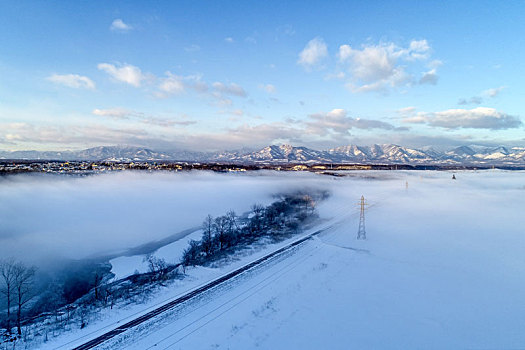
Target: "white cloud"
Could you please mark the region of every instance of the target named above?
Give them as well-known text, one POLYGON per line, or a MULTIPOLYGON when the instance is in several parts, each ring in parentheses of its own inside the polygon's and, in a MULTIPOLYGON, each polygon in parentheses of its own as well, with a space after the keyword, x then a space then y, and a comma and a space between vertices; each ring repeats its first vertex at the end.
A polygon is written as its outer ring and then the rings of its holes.
POLYGON ((112 23, 110 27, 110 30, 114 31, 125 32, 129 31, 134 28, 133 27, 125 23, 124 23, 122 19, 115 19, 112 23))
POLYGON ((201 75, 180 76, 167 71, 165 78, 161 78, 160 83, 158 87, 160 91, 156 93, 157 97, 164 98, 170 95, 177 95, 182 93, 189 89, 195 90, 200 93, 204 93, 208 91, 209 88, 207 83, 203 81, 201 75))
POLYGON ((226 107, 234 105, 232 100, 228 98, 223 98, 219 96, 221 95, 216 95, 214 96, 218 98, 218 105, 221 106, 226 107))
POLYGON ((354 50, 348 45, 341 45, 339 52, 340 61, 345 62, 349 61, 351 65, 351 71, 354 77, 355 77, 366 82, 372 82, 389 78, 396 73, 396 60, 394 48, 392 45, 386 46, 373 46, 365 47, 361 50, 354 50))
POLYGON ((496 88, 492 88, 482 91, 478 96, 474 96, 470 98, 461 98, 457 101, 459 105, 480 104, 486 99, 484 98, 493 98, 497 97, 502 90, 506 88, 505 86, 503 86, 496 88))
POLYGON ((67 74, 61 75, 57 74, 53 74, 46 79, 52 82, 69 87, 74 88, 78 88, 95 89, 95 83, 89 78, 85 76, 81 76, 76 74, 67 74))
POLYGON ((466 99, 462 98, 458 100, 458 104, 461 105, 468 105, 472 104, 481 105, 479 104, 483 103, 483 98, 480 96, 473 96, 472 98, 466 99))
POLYGON ((167 72, 167 77, 162 79, 159 88, 161 91, 167 94, 179 94, 185 91, 185 85, 183 81, 183 77, 175 75, 169 72, 167 72))
POLYGON ((0 125, 0 137, 4 134, 10 134, 12 138, 16 139, 18 146, 26 143, 33 144, 41 144, 52 147, 56 145, 65 145, 68 147, 74 146, 97 145, 110 143, 115 144, 131 144, 138 143, 139 140, 152 137, 142 128, 111 128, 100 124, 92 125, 37 125, 26 123, 13 123, 0 125))
POLYGON ((438 80, 438 77, 436 69, 431 69, 423 74, 419 81, 419 84, 425 84, 436 85, 438 80))
POLYGON ((426 124, 430 126, 451 129, 467 128, 480 129, 500 130, 504 129, 517 128, 524 125, 518 117, 513 116, 500 112, 493 108, 482 107, 478 107, 470 110, 464 109, 451 109, 443 111, 430 113, 420 112, 413 116, 404 119, 403 121, 407 123, 415 123, 426 124))
POLYGON ((350 91, 355 92, 377 92, 381 91, 386 92, 389 88, 393 88, 403 86, 409 83, 412 77, 403 70, 395 70, 389 79, 382 79, 372 82, 360 85, 356 85, 354 82, 350 82, 345 85, 350 91))
POLYGON ((486 90, 482 92, 482 94, 491 98, 498 96, 501 91, 507 87, 503 86, 500 86, 502 87, 495 88, 491 88, 486 90))
POLYGON ((124 119, 129 117, 133 112, 130 111, 126 109, 118 107, 114 108, 106 109, 94 109, 92 113, 95 115, 105 117, 109 117, 117 119, 124 119))
POLYGON ((225 40, 225 42, 229 43, 233 43, 234 41, 235 40, 231 37, 227 37, 223 40, 225 40))
MULTIPOLYGON (((194 75, 182 76, 174 74, 168 71, 165 77, 159 79, 158 90, 153 94, 159 98, 166 98, 172 95, 179 95, 192 90, 202 95, 200 96, 212 97, 219 106, 229 106, 233 104, 233 102, 230 97, 234 96, 246 98, 247 92, 240 85, 233 83, 214 82, 211 85, 203 80, 201 75, 194 75)), ((264 87, 269 91, 273 88, 269 85, 264 87)))
MULTIPOLYGON (((409 68, 416 69, 418 65, 416 61, 423 62, 427 61, 430 57, 430 47, 426 40, 412 40, 407 48, 400 47, 392 43, 367 44, 359 48, 354 48, 346 44, 340 46, 338 56, 340 64, 346 67, 349 73, 350 80, 346 83, 352 92, 380 91, 390 88, 411 85, 414 81, 414 77, 409 68)), ((435 84, 438 78, 437 73, 437 67, 442 62, 435 60, 427 64, 433 68, 423 73, 419 83, 435 84)))
POLYGON ((195 124, 195 121, 189 120, 185 115, 182 119, 180 118, 161 118, 154 116, 147 115, 144 113, 131 110, 119 107, 104 109, 94 109, 92 112, 94 115, 116 119, 129 119, 136 120, 142 123, 146 124, 159 126, 164 127, 181 126, 185 126, 195 124))
POLYGON ((408 107, 401 108, 397 110, 397 113, 404 117, 412 116, 416 111, 416 107, 412 106, 408 106, 408 107))
POLYGON ((274 94, 276 91, 276 89, 274 85, 270 84, 261 84, 260 83, 259 88, 265 91, 270 94, 274 94))
POLYGON ((217 94, 218 93, 221 95, 225 94, 226 95, 233 95, 241 97, 246 97, 247 95, 246 91, 240 86, 239 85, 234 83, 226 84, 225 84, 221 82, 213 82, 212 86, 217 94))
POLYGON ((404 131, 408 129, 404 127, 396 127, 392 124, 376 120, 349 117, 347 111, 343 109, 333 109, 332 111, 324 113, 319 113, 308 115, 311 121, 305 122, 306 128, 306 132, 310 134, 314 134, 322 136, 334 133, 343 135, 348 134, 352 128, 362 129, 378 129, 404 131))
POLYGON ((409 58, 417 60, 423 60, 428 58, 430 53, 430 47, 428 44, 427 40, 422 39, 424 40, 414 40, 410 42, 407 54, 409 58))
POLYGON ((118 66, 118 67, 112 64, 106 63, 100 63, 97 67, 98 69, 103 71, 110 75, 113 78, 118 81, 126 83, 136 87, 140 87, 142 81, 146 79, 146 75, 137 67, 132 65, 126 64, 118 66))
POLYGON ((316 37, 308 42, 304 49, 299 53, 299 58, 297 63, 301 65, 307 69, 311 69, 313 67, 319 64, 322 60, 328 56, 327 46, 323 39, 319 37, 316 37))

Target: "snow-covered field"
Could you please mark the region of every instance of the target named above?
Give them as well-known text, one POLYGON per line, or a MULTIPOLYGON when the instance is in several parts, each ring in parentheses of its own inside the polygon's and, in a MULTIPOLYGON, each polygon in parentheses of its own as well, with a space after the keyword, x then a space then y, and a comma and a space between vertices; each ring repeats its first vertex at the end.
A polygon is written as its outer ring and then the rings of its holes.
MULTIPOLYGON (((457 181, 451 180, 452 172, 416 171, 377 172, 349 172, 350 177, 341 178, 295 173, 289 174, 269 173, 254 178, 252 185, 258 182, 278 184, 284 189, 290 184, 330 188, 333 196, 318 207, 324 226, 330 228, 298 249, 180 308, 124 334, 101 347, 135 349, 252 349, 480 349, 525 348, 525 214, 525 173, 504 171, 456 172, 457 181), (359 216, 357 203, 362 194, 370 205, 366 212, 367 241, 356 241, 359 216)), ((145 305, 137 305, 116 311, 81 331, 45 344, 43 348, 52 348, 92 332, 92 336, 117 325, 117 321, 132 315, 230 270, 264 253, 260 251, 251 256, 245 256, 232 265, 214 269, 196 268, 188 270, 188 277, 160 293, 145 305)), ((179 250, 177 244, 156 252, 162 256, 176 254, 179 250)), ((222 215, 229 207, 216 212, 222 215)), ((132 262, 121 264, 128 269, 132 262)), ((245 206, 254 202, 252 197, 245 206)))

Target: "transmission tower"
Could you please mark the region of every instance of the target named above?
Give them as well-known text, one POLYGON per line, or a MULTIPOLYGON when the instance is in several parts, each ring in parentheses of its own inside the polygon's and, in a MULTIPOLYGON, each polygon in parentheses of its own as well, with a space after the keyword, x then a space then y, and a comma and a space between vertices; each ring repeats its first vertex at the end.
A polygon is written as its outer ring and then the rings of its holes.
POLYGON ((361 197, 360 206, 360 218, 357 239, 361 239, 366 240, 365 221, 365 214, 364 216, 365 211, 365 207, 367 204, 365 200, 364 196, 361 197))

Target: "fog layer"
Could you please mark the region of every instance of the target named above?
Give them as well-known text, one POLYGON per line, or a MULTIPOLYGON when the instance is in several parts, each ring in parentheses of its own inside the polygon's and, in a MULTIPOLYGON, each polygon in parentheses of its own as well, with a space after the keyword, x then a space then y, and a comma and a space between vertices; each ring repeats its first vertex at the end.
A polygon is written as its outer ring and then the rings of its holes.
POLYGON ((253 203, 271 203, 273 194, 303 186, 303 179, 312 178, 307 174, 292 174, 296 176, 277 176, 271 173, 233 174, 220 174, 205 172, 175 173, 155 173, 123 172, 84 177, 35 175, 29 176, 22 175, 0 178, 0 256, 14 256, 27 261, 31 261, 55 257, 78 258, 121 251, 134 246, 161 239, 186 229, 200 225, 207 214, 220 215, 231 209, 240 214, 247 211, 253 203))
MULTIPOLYGON (((332 193, 332 197, 318 207, 322 218, 339 216, 349 225, 349 235, 354 235, 357 229, 358 209, 357 202, 363 194, 371 205, 370 216, 389 208, 377 220, 395 222, 389 230, 406 239, 406 244, 417 246, 423 242, 434 247, 441 246, 444 240, 426 236, 421 227, 429 225, 442 227, 443 238, 456 237, 452 245, 467 244, 473 249, 488 250, 487 241, 509 240, 508 249, 515 249, 521 242, 525 243, 524 235, 519 235, 525 222, 522 212, 525 207, 525 177, 523 172, 489 171, 456 173, 458 180, 452 180, 451 172, 413 171, 362 171, 346 173, 350 176, 342 178, 298 172, 260 172, 240 174, 221 174, 205 172, 173 173, 155 173, 125 172, 83 177, 35 175, 0 178, 0 256, 15 256, 30 263, 58 257, 77 258, 119 252, 149 242, 159 240, 192 227, 200 226, 206 215, 219 216, 232 209, 239 214, 248 211, 253 203, 269 204, 276 193, 311 187, 327 189, 332 193)), ((370 221, 366 224, 371 228, 379 222, 370 221)), ((368 240, 376 239, 371 235, 368 240)))

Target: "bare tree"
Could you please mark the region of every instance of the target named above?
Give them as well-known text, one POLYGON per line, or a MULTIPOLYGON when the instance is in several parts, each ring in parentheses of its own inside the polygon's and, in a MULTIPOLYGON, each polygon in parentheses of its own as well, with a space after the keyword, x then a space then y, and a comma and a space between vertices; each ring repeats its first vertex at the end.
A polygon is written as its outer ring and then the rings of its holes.
POLYGON ((7 313, 6 322, 6 326, 8 334, 11 334, 11 328, 10 324, 11 316, 11 307, 14 296, 15 290, 15 277, 14 270, 16 262, 13 258, 9 258, 0 261, 0 275, 2 279, 2 284, 0 290, 1 293, 5 295, 6 301, 6 307, 7 313))
POLYGON ((235 212, 236 211, 231 210, 229 211, 228 211, 226 215, 228 222, 228 230, 231 231, 235 230, 239 230, 239 227, 237 221, 237 216, 235 212))
POLYGON ((263 221, 264 207, 260 204, 254 204, 251 208, 253 215, 251 219, 251 223, 255 234, 258 235, 260 234, 263 228, 263 221))
POLYGON ((34 277, 36 271, 36 267, 26 267, 22 262, 18 262, 13 265, 14 285, 14 289, 16 294, 17 312, 17 317, 16 322, 18 335, 22 335, 21 328, 21 315, 23 307, 34 297, 33 291, 34 277))
POLYGON ((207 256, 211 255, 211 254, 213 250, 213 226, 214 222, 212 216, 208 215, 203 223, 202 228, 203 228, 203 232, 202 241, 201 239, 203 249, 207 256))
POLYGON ((100 289, 103 277, 101 273, 98 272, 100 271, 96 271, 94 277, 94 286, 95 300, 99 300, 99 289, 100 289))
POLYGON ((228 220, 226 216, 221 216, 216 218, 213 226, 215 233, 216 236, 219 242, 219 250, 223 250, 227 242, 227 240, 228 220))
POLYGON ((155 257, 152 253, 146 255, 146 257, 142 261, 147 262, 149 270, 153 275, 154 280, 155 279, 160 279, 162 280, 167 278, 168 269, 168 265, 165 260, 165 259, 155 257))

